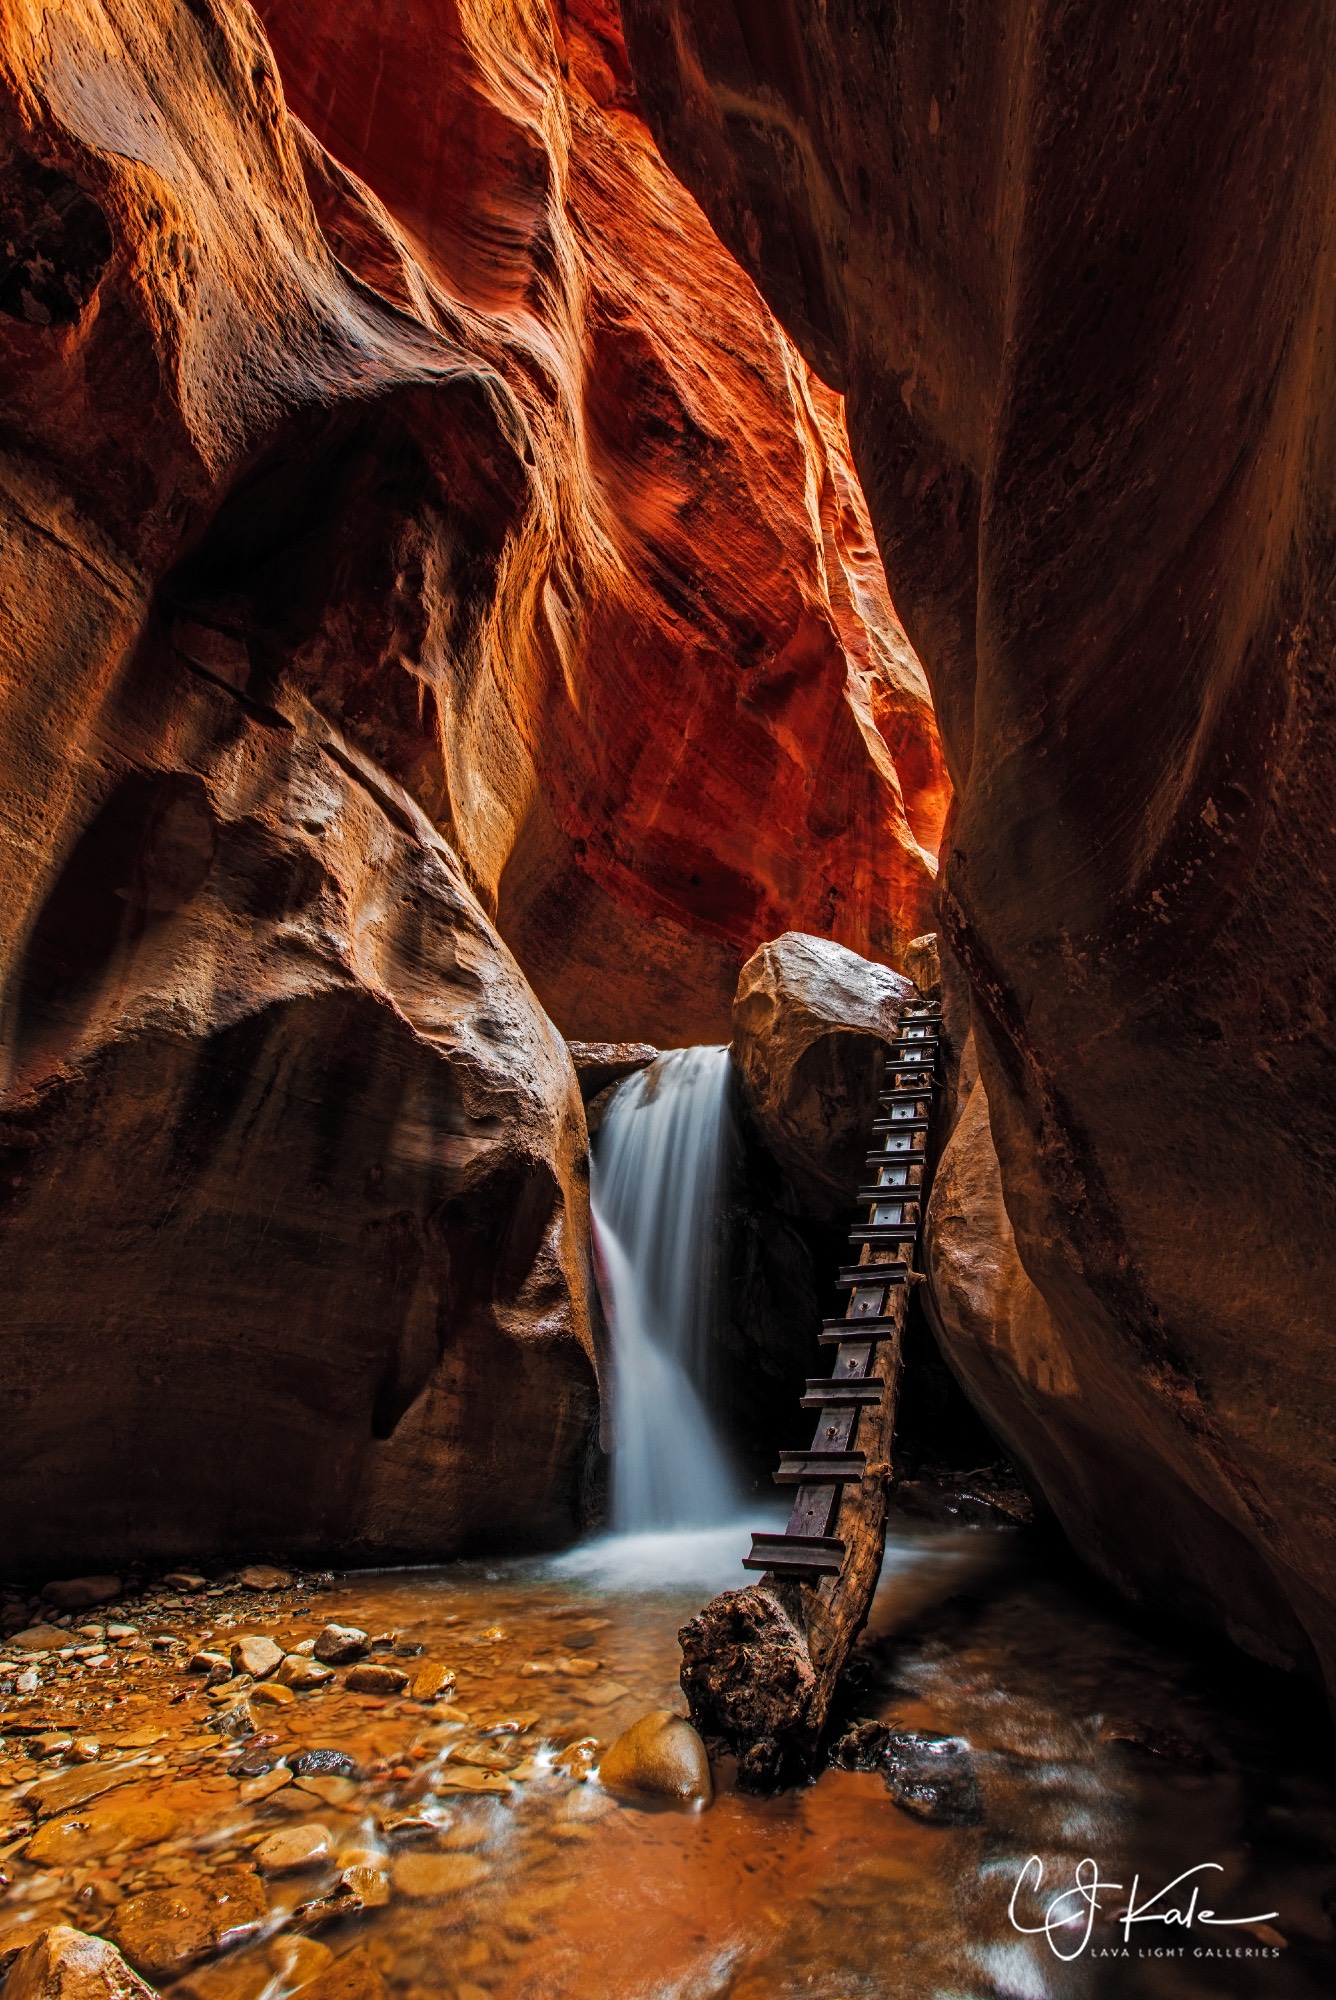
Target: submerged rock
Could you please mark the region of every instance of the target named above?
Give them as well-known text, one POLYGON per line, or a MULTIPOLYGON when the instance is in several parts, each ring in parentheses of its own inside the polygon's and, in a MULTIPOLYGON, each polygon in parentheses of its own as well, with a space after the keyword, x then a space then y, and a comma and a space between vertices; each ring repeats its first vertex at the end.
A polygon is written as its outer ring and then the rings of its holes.
POLYGON ((325 1964, 301 1986, 302 2000, 383 2000, 387 1990, 384 1975, 368 1948, 359 1947, 325 1964))
POLYGON ((268 1836, 254 1850, 254 1862, 266 1875, 280 1875, 302 1871, 322 1865, 329 1860, 331 1849, 331 1834, 326 1826, 315 1824, 284 1828, 268 1836))
POLYGON ((405 1691, 410 1686, 410 1678, 407 1673, 386 1663, 369 1661, 352 1666, 345 1677, 345 1685, 354 1692, 382 1695, 391 1695, 405 1691))
POLYGON ((689 1721, 669 1710, 655 1710, 647 1713, 615 1740, 599 1761, 598 1775, 601 1782, 609 1791, 667 1799, 685 1805, 707 1805, 713 1800, 713 1785, 709 1759, 703 1740, 689 1721))
POLYGON ((109 1929, 117 1945, 137 1971, 158 1982, 171 1980, 214 1952, 254 1935, 268 1914, 265 1892, 259 1877, 250 1868, 226 1867, 195 1886, 153 1890, 122 1903, 115 1912, 109 1929))
POLYGON ((111 1942, 59 1924, 35 1939, 14 1961, 4 1985, 5 2000, 156 2000, 152 1989, 141 1979, 111 1942))
POLYGON ((880 1761, 885 1784, 896 1804, 916 1817, 943 1825, 973 1825, 983 1818, 983 1805, 969 1745, 963 1739, 889 1730, 880 1761))
POLYGON ((491 1873, 489 1864, 474 1855, 463 1853, 428 1853, 410 1852, 395 1857, 392 1866, 392 1881, 396 1890, 413 1900, 430 1900, 461 1892, 479 1883, 491 1873))

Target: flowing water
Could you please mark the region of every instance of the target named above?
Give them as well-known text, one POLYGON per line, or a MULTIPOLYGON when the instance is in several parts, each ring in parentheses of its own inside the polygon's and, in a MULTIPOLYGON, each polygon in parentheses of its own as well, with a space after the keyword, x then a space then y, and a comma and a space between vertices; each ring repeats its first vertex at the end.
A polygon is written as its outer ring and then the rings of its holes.
POLYGON ((944 1824, 898 1804, 877 1772, 834 1769, 772 1800, 745 1796, 722 1758, 711 1808, 688 1814, 615 1799, 597 1779, 601 1750, 651 1707, 680 1711, 678 1628, 718 1589, 742 1584, 748 1529, 706 1407, 714 1234, 726 1138, 726 1053, 701 1048, 667 1055, 616 1093, 598 1142, 594 1195, 615 1340, 615 1532, 557 1557, 346 1577, 258 1594, 226 1581, 154 1587, 27 1653, 0 1657, 0 1963, 53 1921, 112 1936, 171 2000, 791 2000, 1327 2000, 1336 1989, 1336 1771, 1326 1714, 1286 1683, 1165 1645, 1065 1571, 1033 1531, 892 1518, 878 1597, 848 1678, 847 1716, 954 1742, 971 1787, 970 1813, 944 1824), (243 1634, 266 1634, 299 1659, 328 1620, 364 1629, 377 1670, 344 1672, 310 1691, 230 1679, 225 1657, 243 1634), (1116 1922, 1118 1911, 1184 1908, 1194 1882, 1226 1923, 1116 1922), (1087 1930, 1073 1890, 1092 1867, 1106 1884, 1087 1930), (212 1687, 187 1665, 197 1647, 218 1658, 212 1687), (274 1860, 284 1832, 303 1848, 295 1865, 274 1860))
MULTIPOLYGON (((855 1712, 967 1742, 983 1804, 977 1825, 928 1825, 895 1805, 878 1775, 834 1770, 773 1800, 739 1794, 727 1760, 716 1766, 717 1799, 704 1813, 660 1812, 614 1800, 589 1773, 600 1748, 650 1706, 679 1706, 677 1628, 715 1588, 735 1580, 746 1538, 681 1537, 674 1583, 640 1589, 615 1552, 345 1577, 323 1594, 147 1600, 117 1610, 140 1627, 142 1649, 123 1664, 64 1663, 31 1700, 31 1726, 76 1712, 101 1739, 101 1760, 85 1769, 122 1780, 92 1806, 47 1819, 41 1840, 19 1831, 34 1765, 6 1716, 0 1812, 12 1831, 1 1854, 0 1937, 57 1920, 137 1935, 124 1912, 158 1896, 160 1944, 198 1887, 251 1864, 276 1829, 323 1827, 329 1854, 297 1873, 264 1875, 264 1929, 177 1980, 172 2000, 277 2000, 319 1976, 319 2000, 422 2000, 1051 2000, 1328 2000, 1335 1990, 1336 1796, 1327 1723, 1284 1682, 1226 1675, 1226 1662, 1163 1645, 1054 1564, 1029 1530, 938 1527, 897 1519, 858 1674, 855 1712), (242 1631, 269 1631, 293 1647, 331 1618, 384 1636, 380 1659, 453 1668, 454 1691, 436 1703, 355 1693, 344 1683, 254 1712, 261 1733, 245 1746, 219 1739, 201 1683, 143 1641, 166 1632, 224 1647, 242 1631), (1056 1890, 1088 1855, 1114 1883, 1086 1949, 1068 1965, 1007 1915, 1017 1877, 1034 1854, 1056 1890), (1139 1871, 1143 1894, 1202 1862, 1219 1865, 1208 1900, 1215 1911, 1270 1920, 1251 1929, 1139 1927, 1126 1960, 1112 1918, 1139 1871), (325 1922, 298 1945, 299 1910, 328 1898, 351 1851, 378 1863, 388 1880, 384 1905, 325 1922), (341 1776, 302 1776, 301 1751, 342 1755, 341 1776)), ((1038 1906, 1023 1894, 1017 1916, 1035 1925, 1038 1906)))
POLYGON ((613 1414, 612 1521, 615 1530, 638 1535, 729 1521, 740 1502, 703 1390, 708 1378, 715 1309, 716 1241, 727 1140, 728 1052, 708 1045, 669 1052, 624 1082, 610 1101, 594 1145, 592 1203, 612 1335, 613 1414))

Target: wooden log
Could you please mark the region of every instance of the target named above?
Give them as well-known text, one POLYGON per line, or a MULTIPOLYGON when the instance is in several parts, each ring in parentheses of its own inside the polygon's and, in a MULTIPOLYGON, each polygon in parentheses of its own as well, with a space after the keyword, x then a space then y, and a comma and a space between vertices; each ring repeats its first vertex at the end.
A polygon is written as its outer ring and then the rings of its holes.
MULTIPOLYGON (((859 1373, 875 1373, 887 1386, 877 1404, 858 1404, 855 1443, 867 1462, 862 1480, 839 1487, 800 1487, 789 1533, 836 1537, 845 1547, 839 1573, 808 1581, 786 1580, 772 1572, 755 1585, 717 1597, 679 1632, 683 1656, 681 1680, 694 1723, 705 1734, 725 1738, 738 1756, 740 1786, 766 1791, 811 1767, 828 1717, 838 1678, 868 1615, 884 1551, 891 1450, 909 1287, 905 1282, 887 1283, 875 1341, 868 1342, 865 1321, 848 1320, 850 1342, 857 1340, 859 1373)), ((875 1284, 878 1265, 867 1263, 868 1281, 875 1284)))

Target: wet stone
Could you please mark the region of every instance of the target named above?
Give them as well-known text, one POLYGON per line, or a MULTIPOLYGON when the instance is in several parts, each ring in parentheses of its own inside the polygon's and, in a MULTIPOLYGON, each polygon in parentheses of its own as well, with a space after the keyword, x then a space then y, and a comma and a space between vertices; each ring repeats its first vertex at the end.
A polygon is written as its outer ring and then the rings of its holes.
POLYGON ((358 1766, 353 1757, 346 1752, 330 1747, 313 1747, 300 1752, 289 1760, 289 1767, 297 1777, 326 1776, 353 1778, 358 1776, 358 1766))
POLYGON ((334 1960, 301 1989, 305 2000, 383 2000, 386 1990, 384 1976, 367 1947, 359 1947, 334 1960))
POLYGON ((306 1692, 329 1684, 335 1677, 333 1669, 313 1659, 294 1652, 286 1656, 275 1674, 275 1680, 283 1686, 298 1692, 306 1692))
POLYGON ((345 1685, 350 1691, 378 1695, 393 1695, 405 1692, 410 1684, 409 1677, 403 1670, 381 1662, 366 1662, 352 1667, 345 1677, 345 1685))
POLYGON ((453 1671, 435 1662, 421 1664, 414 1672, 411 1687, 412 1696, 416 1701, 427 1702, 433 1701, 455 1687, 456 1677, 453 1671))
POLYGON ((253 1935, 267 1915, 266 1897, 259 1877, 250 1869, 229 1866, 194 1887, 157 1889, 131 1898, 118 1907, 110 1927, 112 1937, 133 1967, 147 1978, 160 1982, 170 1980, 219 1950, 253 1935))
POLYGON ((267 1954, 268 1964, 290 1987, 305 1985, 332 1964, 334 1956, 329 1947, 315 1939, 281 1936, 270 1944, 267 1954))
POLYGON ((275 1681, 266 1681, 261 1683, 252 1690, 251 1699, 263 1706, 282 1708, 295 1702, 296 1696, 292 1689, 275 1681))
POLYGON ((240 1588, 266 1593, 271 1593, 291 1588, 294 1580, 290 1573, 267 1564, 256 1564, 245 1567, 238 1574, 236 1580, 240 1588))
POLYGON ((347 1778, 317 1774, 300 1777, 294 1781, 296 1789, 319 1799, 323 1803, 335 1809, 342 1809, 352 1804, 357 1794, 356 1781, 347 1778))
POLYGON ((280 1875, 297 1872, 324 1865, 330 1857, 331 1837, 329 1830, 324 1825, 315 1824, 285 1828, 261 1841, 254 1851, 255 1862, 266 1875, 280 1875))
POLYGON ((292 1783, 290 1770, 279 1768, 243 1781, 240 1788, 240 1799, 246 1803, 259 1803, 292 1783))
POLYGON ((4 1987, 6 2000, 153 2000, 152 1991, 134 1972, 113 1944, 100 1937, 91 1937, 72 1927, 58 1925, 48 1930, 16 1958, 4 1987))
POLYGON ((686 1805, 708 1805, 714 1796, 708 1756, 703 1741, 690 1722, 668 1710, 654 1710, 639 1719, 612 1744, 599 1763, 599 1778, 609 1791, 657 1797, 686 1805))
POLYGON ((394 1889, 412 1900, 431 1900, 464 1891, 485 1879, 490 1873, 489 1865, 476 1856, 468 1854, 432 1854, 412 1852, 397 1857, 393 1863, 392 1876, 394 1889))
POLYGON ((253 1635, 242 1635, 231 1647, 230 1664, 235 1674, 247 1674, 258 1682, 275 1671, 283 1662, 284 1652, 269 1636, 253 1635))
POLYGON ((361 1658, 367 1650, 369 1643, 367 1633, 359 1628, 331 1623, 325 1626, 315 1640, 314 1653, 316 1659, 330 1666, 346 1665, 361 1658))
POLYGON ((176 1831, 177 1817, 168 1807, 147 1803, 119 1804, 113 1800, 82 1813, 78 1818, 50 1820, 41 1827, 25 1849, 25 1859, 39 1866, 70 1867, 120 1848, 135 1849, 168 1839, 176 1831))
POLYGON ((247 1747, 239 1757, 228 1766, 228 1775, 239 1778, 256 1778, 269 1772, 277 1760, 272 1753, 272 1744, 255 1744, 247 1747))
POLYGON ((896 1805, 920 1819, 942 1825, 975 1825, 983 1819, 983 1804, 968 1744, 963 1739, 893 1731, 888 1734, 881 1765, 884 1781, 896 1805))
POLYGON ((63 1628, 48 1624, 40 1624, 17 1632, 8 1640, 8 1647, 12 1650, 31 1652, 53 1651, 72 1643, 71 1634, 63 1628))
POLYGON ((186 1671, 193 1674, 200 1673, 215 1677, 219 1680, 230 1678, 232 1670, 228 1656, 212 1650, 202 1649, 192 1653, 186 1664, 186 1671))

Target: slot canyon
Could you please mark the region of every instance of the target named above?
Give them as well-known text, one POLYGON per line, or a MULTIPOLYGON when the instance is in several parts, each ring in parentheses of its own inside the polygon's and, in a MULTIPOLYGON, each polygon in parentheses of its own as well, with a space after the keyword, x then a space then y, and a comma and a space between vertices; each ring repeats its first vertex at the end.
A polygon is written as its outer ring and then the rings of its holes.
POLYGON ((0 1356, 0 2000, 1010 2000, 1327 1994, 1336 1970, 1336 1076, 1331 228, 1336 202, 1336 22, 1313 0, 1167 0, 1156 10, 1034 0, 343 0, 13 0, 0 16, 0 1356), (1211 1868, 1218 1915, 1136 1914, 1136 1887, 1211 1868))

